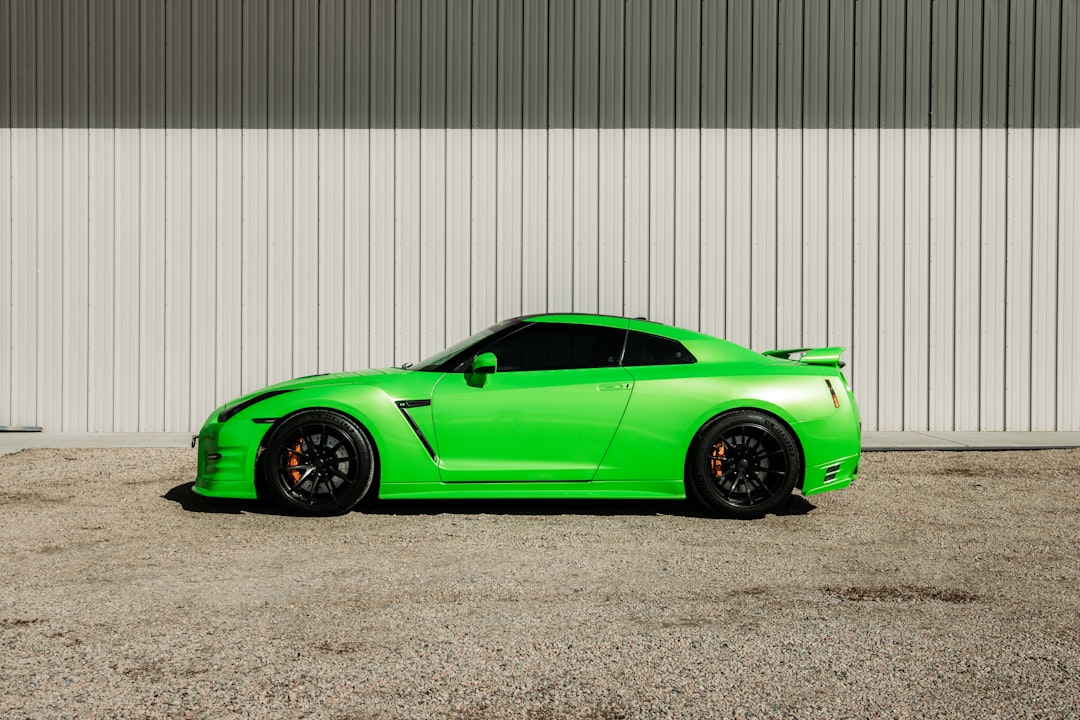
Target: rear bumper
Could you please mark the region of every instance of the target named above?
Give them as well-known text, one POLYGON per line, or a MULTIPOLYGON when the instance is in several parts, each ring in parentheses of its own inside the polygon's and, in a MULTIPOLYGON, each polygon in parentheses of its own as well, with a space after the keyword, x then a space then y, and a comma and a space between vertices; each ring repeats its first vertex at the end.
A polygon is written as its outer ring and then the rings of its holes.
POLYGON ((801 489, 803 495, 812 495, 849 486, 858 476, 861 457, 861 435, 857 413, 843 410, 830 417, 797 424, 795 429, 802 443, 805 467, 803 483, 801 489))
POLYGON ((802 491, 802 495, 812 495, 832 490, 844 488, 848 486, 857 479, 861 455, 854 454, 825 462, 806 469, 802 491))

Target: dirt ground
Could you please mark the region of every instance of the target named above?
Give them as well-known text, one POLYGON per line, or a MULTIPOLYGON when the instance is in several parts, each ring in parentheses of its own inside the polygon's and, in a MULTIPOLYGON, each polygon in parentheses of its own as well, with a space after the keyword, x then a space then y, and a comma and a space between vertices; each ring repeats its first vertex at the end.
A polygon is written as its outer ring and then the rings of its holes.
POLYGON ((854 487, 806 499, 796 496, 778 513, 756 521, 716 519, 685 502, 378 502, 338 519, 286 517, 256 502, 209 501, 192 494, 195 450, 31 450, 0 457, 0 573, 0 717, 569 718, 944 717, 1063 718, 1080 716, 1080 451, 869 453, 854 487))

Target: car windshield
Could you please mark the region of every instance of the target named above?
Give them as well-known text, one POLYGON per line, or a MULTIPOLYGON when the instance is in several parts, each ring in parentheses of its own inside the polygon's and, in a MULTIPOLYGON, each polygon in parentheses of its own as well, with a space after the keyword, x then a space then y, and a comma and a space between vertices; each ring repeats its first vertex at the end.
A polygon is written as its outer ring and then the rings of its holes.
POLYGON ((408 368, 417 371, 441 371, 444 364, 452 358, 473 345, 512 325, 520 323, 518 318, 503 321, 484 329, 461 341, 408 368))

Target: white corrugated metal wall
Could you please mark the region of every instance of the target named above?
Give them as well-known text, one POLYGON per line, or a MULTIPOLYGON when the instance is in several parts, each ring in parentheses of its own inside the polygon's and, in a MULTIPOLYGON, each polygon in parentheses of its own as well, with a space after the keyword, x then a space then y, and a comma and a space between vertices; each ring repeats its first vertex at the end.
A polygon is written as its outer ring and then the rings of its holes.
POLYGON ((756 348, 843 344, 867 430, 1080 430, 1076 369, 1080 353, 1078 64, 1077 2, 698 2, 322 2, 0 2, 0 381, 0 425, 41 425, 48 431, 179 431, 197 428, 213 406, 243 392, 292 376, 413 361, 504 317, 540 311, 585 311, 643 316, 713 333, 756 348), (251 61, 293 47, 281 67, 251 61), (363 79, 350 76, 354 53, 366 53, 363 79), (323 98, 332 83, 343 86, 339 108, 323 98), (363 123, 347 120, 358 95, 365 104, 363 123), (136 97, 133 119, 123 119, 125 91, 136 97), (166 118, 147 123, 157 93, 166 118), (262 87, 254 111, 246 98, 262 87))

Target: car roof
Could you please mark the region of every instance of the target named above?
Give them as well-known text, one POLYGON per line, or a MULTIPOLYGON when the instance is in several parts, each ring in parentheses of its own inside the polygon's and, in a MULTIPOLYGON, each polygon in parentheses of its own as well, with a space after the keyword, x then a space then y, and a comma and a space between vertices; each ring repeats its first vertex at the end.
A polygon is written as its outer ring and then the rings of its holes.
POLYGON ((612 315, 585 313, 537 313, 522 316, 514 319, 524 322, 561 322, 575 324, 586 324, 619 328, 626 328, 630 318, 612 315))

